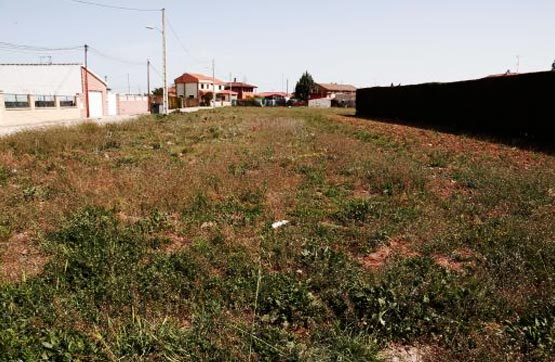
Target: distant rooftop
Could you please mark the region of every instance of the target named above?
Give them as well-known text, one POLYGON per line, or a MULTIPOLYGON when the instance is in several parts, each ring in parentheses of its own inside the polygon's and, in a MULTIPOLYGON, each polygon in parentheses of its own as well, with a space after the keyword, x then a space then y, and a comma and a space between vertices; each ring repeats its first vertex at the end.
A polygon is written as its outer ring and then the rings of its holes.
POLYGON ((0 63, 0 66, 78 66, 83 65, 80 63, 0 63))
POLYGON ((515 76, 520 74, 521 73, 512 72, 509 70, 507 70, 507 72, 499 74, 496 74, 490 75, 486 78, 504 77, 511 76, 515 76))
POLYGON ((242 82, 238 82, 234 81, 235 82, 231 82, 231 86, 235 88, 258 88, 257 86, 242 82))
POLYGON ((351 85, 347 84, 327 83, 318 83, 316 84, 328 91, 333 92, 354 92, 358 89, 357 88, 351 85))
MULTIPOLYGON (((208 82, 212 83, 213 79, 212 77, 201 74, 195 73, 184 73, 179 77, 175 79, 175 83, 197 83, 201 81, 204 82, 208 82)), ((222 85, 226 84, 226 83, 216 78, 214 82, 214 83, 218 85, 222 85)))

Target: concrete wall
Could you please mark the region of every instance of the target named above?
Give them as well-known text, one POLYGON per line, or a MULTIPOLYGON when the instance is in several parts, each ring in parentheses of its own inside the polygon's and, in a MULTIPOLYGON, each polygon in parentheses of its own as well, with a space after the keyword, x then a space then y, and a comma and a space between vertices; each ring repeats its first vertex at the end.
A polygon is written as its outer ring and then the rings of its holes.
POLYGON ((148 96, 126 95, 118 95, 117 98, 118 111, 117 112, 118 115, 130 115, 143 114, 148 112, 148 96))
POLYGON ((0 126, 14 126, 39 124, 47 122, 51 122, 67 120, 75 120, 81 118, 82 102, 80 97, 76 97, 76 107, 61 107, 59 98, 55 96, 55 107, 41 108, 43 107, 35 107, 35 97, 31 95, 28 96, 29 98, 30 107, 26 108, 22 108, 6 109, 4 102, 4 94, 0 91, 0 126))
POLYGON ((178 97, 184 96, 185 94, 185 84, 181 83, 177 84, 176 85, 176 92, 178 97))
POLYGON ((309 107, 316 108, 331 108, 331 101, 333 101, 329 98, 323 98, 319 99, 315 99, 309 100, 308 105, 309 107))
POLYGON ((186 83, 185 86, 185 98, 190 98, 192 95, 193 97, 194 98, 198 98, 198 88, 199 84, 197 83, 186 83))

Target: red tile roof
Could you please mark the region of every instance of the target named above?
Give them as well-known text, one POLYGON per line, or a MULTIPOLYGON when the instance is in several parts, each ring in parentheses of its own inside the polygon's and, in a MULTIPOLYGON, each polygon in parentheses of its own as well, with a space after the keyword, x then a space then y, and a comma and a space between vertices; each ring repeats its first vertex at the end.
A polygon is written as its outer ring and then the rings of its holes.
POLYGON ((255 97, 265 98, 267 97, 276 96, 287 97, 291 97, 291 94, 290 94, 283 92, 262 92, 264 93, 259 93, 255 94, 255 97))
POLYGON ((508 71, 506 73, 498 74, 489 75, 487 78, 504 77, 510 76, 514 76, 519 75, 519 73, 515 73, 508 71))
MULTIPOLYGON (((231 82, 231 87, 236 88, 258 88, 257 86, 242 82, 231 82)), ((227 83, 227 85, 228 87, 230 83, 227 83)))
MULTIPOLYGON (((206 76, 201 74, 191 73, 185 73, 179 77, 175 79, 175 84, 181 83, 179 84, 188 83, 192 83, 207 82, 212 83, 213 79, 212 77, 206 76)), ((225 85, 226 83, 216 78, 215 80, 215 84, 218 85, 225 85)))
POLYGON ((317 83, 317 85, 330 92, 354 92, 358 89, 357 88, 351 85, 347 84, 327 83, 317 83))

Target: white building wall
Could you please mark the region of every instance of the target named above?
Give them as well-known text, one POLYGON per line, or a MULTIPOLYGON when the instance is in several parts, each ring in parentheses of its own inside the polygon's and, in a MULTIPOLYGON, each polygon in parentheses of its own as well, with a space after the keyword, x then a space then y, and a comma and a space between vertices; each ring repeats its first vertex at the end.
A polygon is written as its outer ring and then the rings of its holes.
POLYGON ((0 88, 7 94, 61 95, 72 96, 82 93, 81 80, 81 64, 26 64, 16 65, 4 64, 0 64, 0 88))
POLYGON ((109 116, 113 116, 117 115, 117 95, 114 93, 109 93, 107 94, 108 110, 108 114, 109 116))
POLYGON ((176 87, 177 96, 180 97, 185 95, 185 84, 179 83, 181 84, 177 84, 176 87))
POLYGON ((190 98, 191 96, 194 98, 198 98, 198 84, 196 83, 186 83, 185 86, 185 98, 190 98))

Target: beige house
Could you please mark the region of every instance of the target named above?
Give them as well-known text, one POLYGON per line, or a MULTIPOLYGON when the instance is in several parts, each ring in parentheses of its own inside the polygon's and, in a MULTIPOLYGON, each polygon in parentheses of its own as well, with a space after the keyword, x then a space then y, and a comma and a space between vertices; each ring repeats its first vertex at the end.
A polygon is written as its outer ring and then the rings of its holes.
POLYGON ((177 78, 175 82, 177 97, 181 98, 184 106, 197 106, 202 104, 204 96, 208 94, 214 99, 217 106, 224 106, 231 105, 232 101, 237 99, 238 93, 231 90, 226 90, 226 83, 218 79, 200 74, 190 73, 185 73, 177 78), (212 96, 215 92, 215 97, 212 96))

